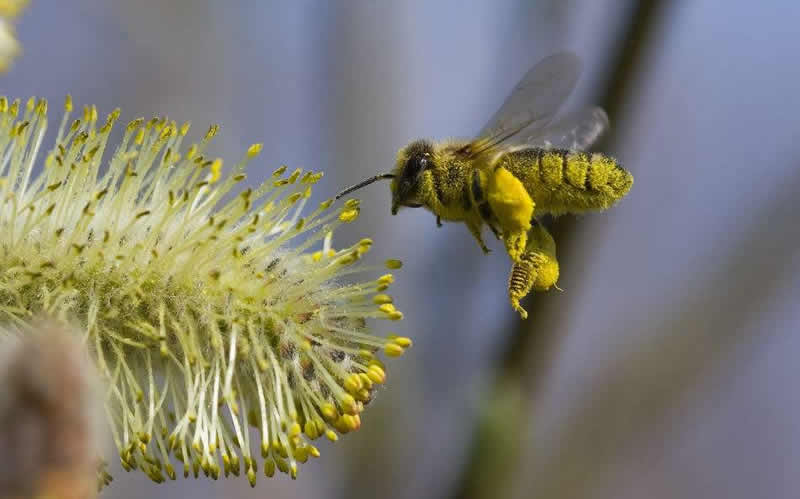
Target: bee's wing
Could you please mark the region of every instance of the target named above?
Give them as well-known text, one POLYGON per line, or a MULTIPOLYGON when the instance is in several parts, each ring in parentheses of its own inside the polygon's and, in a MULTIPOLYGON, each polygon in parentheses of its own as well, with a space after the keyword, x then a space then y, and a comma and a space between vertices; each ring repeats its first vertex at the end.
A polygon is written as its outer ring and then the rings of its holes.
POLYGON ((592 107, 579 110, 565 116, 549 126, 532 131, 525 131, 516 137, 523 143, 548 148, 562 148, 574 150, 586 150, 610 127, 607 115, 604 110, 598 107, 592 107))
POLYGON ((574 53, 565 52, 554 54, 542 60, 528 71, 480 133, 464 152, 472 157, 483 154, 514 137, 535 135, 548 124, 575 87, 581 68, 580 59, 574 53))

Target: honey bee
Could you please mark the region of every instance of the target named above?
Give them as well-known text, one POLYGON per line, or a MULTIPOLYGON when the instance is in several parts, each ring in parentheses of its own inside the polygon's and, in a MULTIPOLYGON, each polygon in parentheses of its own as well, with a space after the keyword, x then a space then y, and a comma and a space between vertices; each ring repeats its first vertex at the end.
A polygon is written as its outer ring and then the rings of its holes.
POLYGON ((607 209, 627 194, 632 186, 634 178, 616 160, 604 154, 583 152, 608 128, 608 117, 601 108, 595 107, 578 111, 552 123, 553 118, 574 87, 579 77, 581 65, 577 55, 565 52, 552 55, 539 62, 528 71, 475 139, 441 141, 415 140, 398 151, 394 171, 369 178, 339 193, 337 199, 353 191, 382 179, 391 179, 391 214, 396 215, 401 207, 425 207, 435 215, 438 227, 443 221, 464 222, 485 254, 490 251, 481 237, 484 223, 504 245, 512 263, 508 289, 511 305, 524 319, 528 314, 518 302, 533 289, 544 291, 556 285, 559 270, 553 238, 537 219, 543 215, 579 214, 607 209))

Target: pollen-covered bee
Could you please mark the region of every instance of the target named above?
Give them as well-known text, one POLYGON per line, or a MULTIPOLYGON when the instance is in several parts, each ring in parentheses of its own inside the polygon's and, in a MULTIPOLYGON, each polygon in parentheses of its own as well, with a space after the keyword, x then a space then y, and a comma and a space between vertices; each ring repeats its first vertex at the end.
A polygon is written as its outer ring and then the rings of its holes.
POLYGON ((570 53, 558 53, 544 59, 527 72, 476 139, 443 141, 417 140, 399 150, 393 172, 369 178, 341 192, 336 199, 381 179, 391 179, 392 215, 402 207, 425 207, 436 215, 438 226, 443 221, 464 222, 484 253, 490 252, 480 234, 485 223, 503 243, 513 263, 509 284, 509 296, 512 306, 526 319, 527 313, 518 302, 532 289, 546 290, 555 285, 559 272, 553 239, 536 218, 542 215, 578 214, 606 209, 627 194, 633 183, 632 175, 618 164, 616 160, 601 153, 583 152, 609 127, 606 112, 596 107, 576 112, 551 124, 552 119, 577 82, 581 65, 577 56, 570 53))

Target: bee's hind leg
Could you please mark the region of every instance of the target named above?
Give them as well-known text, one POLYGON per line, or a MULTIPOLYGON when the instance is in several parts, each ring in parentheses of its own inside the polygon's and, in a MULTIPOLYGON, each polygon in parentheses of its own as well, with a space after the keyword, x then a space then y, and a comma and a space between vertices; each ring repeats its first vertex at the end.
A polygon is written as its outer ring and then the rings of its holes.
POLYGON ((528 234, 528 242, 518 261, 513 264, 509 279, 508 289, 511 306, 519 313, 522 319, 526 319, 528 315, 527 311, 520 305, 520 301, 533 289, 537 291, 545 291, 556 285, 559 275, 559 267, 555 252, 555 244, 551 236, 542 225, 534 224, 528 234))
POLYGON ((442 227, 443 225, 441 221, 441 217, 439 216, 437 216, 436 219, 437 228, 442 227))
POLYGON ((495 225, 491 223, 488 224, 490 228, 497 240, 501 240, 502 236, 502 235, 499 229, 495 227, 495 225))
POLYGON ((484 254, 488 254, 492 251, 487 247, 482 239, 481 231, 481 227, 480 223, 476 223, 471 221, 467 221, 466 224, 471 233, 476 240, 484 254))

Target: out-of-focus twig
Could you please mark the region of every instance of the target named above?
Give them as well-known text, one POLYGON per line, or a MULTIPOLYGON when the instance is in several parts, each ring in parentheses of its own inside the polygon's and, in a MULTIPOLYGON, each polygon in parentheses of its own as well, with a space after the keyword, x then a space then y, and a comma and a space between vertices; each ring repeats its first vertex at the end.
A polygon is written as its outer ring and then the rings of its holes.
MULTIPOLYGON (((519 439, 506 442, 497 439, 497 435, 512 433, 517 436, 527 433, 528 422, 524 405, 526 395, 536 391, 534 385, 542 377, 537 374, 547 368, 556 337, 556 331, 547 329, 546 325, 536 320, 540 306, 535 302, 527 306, 531 320, 518 322, 497 362, 496 376, 487 393, 467 461, 453 490, 452 498, 478 498, 499 496, 514 476, 519 476, 515 461, 521 452, 519 439), (496 411, 501 411, 508 416, 501 419, 496 416, 496 411)), ((665 8, 671 2, 640 0, 632 11, 628 28, 620 34, 615 59, 608 64, 611 69, 604 91, 600 92, 597 101, 614 117, 628 91, 630 82, 636 74, 644 51, 648 48, 650 39, 657 30, 655 26, 665 18, 665 8)), ((558 244, 560 262, 569 266, 568 258, 578 222, 566 216, 554 227, 553 234, 558 244)))

